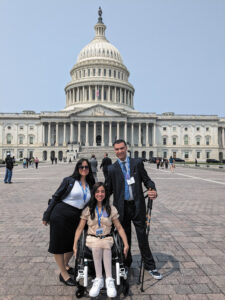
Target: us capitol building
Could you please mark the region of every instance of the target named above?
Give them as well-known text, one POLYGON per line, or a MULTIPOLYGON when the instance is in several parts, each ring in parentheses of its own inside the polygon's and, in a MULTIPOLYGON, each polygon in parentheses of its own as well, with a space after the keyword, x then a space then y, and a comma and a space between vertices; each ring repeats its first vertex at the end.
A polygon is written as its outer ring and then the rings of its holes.
POLYGON ((60 159, 67 157, 89 157, 94 153, 98 158, 102 158, 106 150, 113 157, 113 142, 119 138, 125 139, 128 143, 130 153, 132 157, 144 157, 148 158, 157 156, 167 158, 171 156, 193 161, 196 157, 200 161, 204 161, 208 158, 225 159, 225 147, 224 140, 225 118, 221 118, 216 115, 205 116, 201 115, 177 115, 173 113, 158 114, 154 113, 140 113, 134 109, 134 88, 129 81, 129 72, 123 61, 117 48, 110 43, 105 36, 106 27, 102 20, 102 12, 100 8, 98 21, 94 28, 95 36, 93 40, 81 50, 76 63, 70 72, 71 80, 65 87, 66 103, 64 110, 56 112, 45 112, 23 111, 23 113, 0 113, 0 159, 4 159, 8 151, 18 159, 25 157, 37 157, 41 160, 50 160, 51 156, 60 159))

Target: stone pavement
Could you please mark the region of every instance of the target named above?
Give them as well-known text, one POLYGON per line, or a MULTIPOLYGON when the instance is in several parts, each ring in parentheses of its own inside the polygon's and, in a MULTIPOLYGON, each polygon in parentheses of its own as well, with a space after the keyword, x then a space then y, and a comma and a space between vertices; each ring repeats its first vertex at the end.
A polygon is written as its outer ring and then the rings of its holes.
MULTIPOLYGON (((140 258, 135 233, 133 235, 133 245, 132 250, 134 261, 132 268, 130 283, 131 284, 130 295, 125 299, 162 300, 203 300, 207 299, 216 300, 225 300, 225 173, 211 170, 189 169, 178 166, 173 174, 165 170, 156 170, 155 165, 145 164, 148 172, 158 188, 159 197, 154 201, 152 214, 151 229, 149 240, 158 268, 164 277, 161 281, 156 281, 145 271, 144 293, 140 293, 140 286, 136 285, 140 258)), ((42 225, 41 220, 43 212, 47 206, 47 202, 60 183, 63 177, 70 175, 75 165, 63 164, 53 165, 47 164, 40 164, 39 169, 24 169, 20 166, 15 167, 11 185, 2 183, 5 169, 1 167, 0 198, 1 215, 0 220, 0 267, 1 271, 0 284, 0 300, 40 300, 51 300, 55 299, 66 300, 75 299, 74 288, 64 286, 58 279, 59 272, 52 256, 47 252, 49 235, 49 228, 42 225)), ((103 179, 102 173, 98 173, 99 179, 103 179)), ((104 295, 97 299, 106 299, 104 295)))

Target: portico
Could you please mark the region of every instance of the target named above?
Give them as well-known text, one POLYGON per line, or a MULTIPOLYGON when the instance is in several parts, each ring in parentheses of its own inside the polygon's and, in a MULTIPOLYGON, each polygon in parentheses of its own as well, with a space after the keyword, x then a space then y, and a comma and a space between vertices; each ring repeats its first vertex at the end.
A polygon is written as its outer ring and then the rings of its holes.
POLYGON ((43 133, 42 138, 42 142, 43 146, 66 146, 69 144, 77 144, 83 146, 91 146, 95 147, 102 146, 111 146, 115 140, 121 138, 127 141, 128 144, 132 147, 136 146, 140 147, 145 146, 147 147, 155 145, 155 122, 142 122, 142 123, 121 119, 117 121, 110 120, 109 118, 102 120, 100 117, 92 120, 79 120, 67 122, 54 121, 50 122, 44 122, 41 124, 43 133))

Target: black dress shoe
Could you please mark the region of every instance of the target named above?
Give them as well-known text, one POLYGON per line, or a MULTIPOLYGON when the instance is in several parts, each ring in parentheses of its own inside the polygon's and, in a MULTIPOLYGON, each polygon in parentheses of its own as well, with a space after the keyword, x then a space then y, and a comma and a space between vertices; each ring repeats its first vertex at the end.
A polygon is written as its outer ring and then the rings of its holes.
POLYGON ((67 269, 68 274, 73 275, 74 275, 75 268, 69 267, 68 271, 67 269))
POLYGON ((59 280, 65 284, 65 285, 70 286, 75 286, 76 285, 75 281, 70 278, 68 280, 64 280, 64 279, 61 274, 60 272, 59 276, 59 280))

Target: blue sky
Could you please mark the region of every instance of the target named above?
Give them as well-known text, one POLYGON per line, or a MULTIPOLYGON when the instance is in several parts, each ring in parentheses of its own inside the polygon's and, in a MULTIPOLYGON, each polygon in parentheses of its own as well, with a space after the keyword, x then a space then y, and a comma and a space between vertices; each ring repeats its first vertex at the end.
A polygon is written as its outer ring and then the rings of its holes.
POLYGON ((107 27, 106 34, 107 39, 120 51, 124 63, 130 72, 130 82, 134 85, 135 91, 134 101, 135 109, 144 112, 174 112, 178 114, 215 114, 225 117, 225 0, 219 0, 112 0, 10 0, 0 0, 0 112, 20 112, 24 110, 47 111, 55 111, 63 109, 65 105, 65 98, 64 87, 70 80, 70 70, 75 63, 80 50, 94 38, 94 25, 96 24, 98 7, 101 6, 103 11, 103 21, 107 27))

